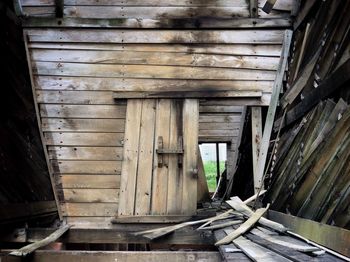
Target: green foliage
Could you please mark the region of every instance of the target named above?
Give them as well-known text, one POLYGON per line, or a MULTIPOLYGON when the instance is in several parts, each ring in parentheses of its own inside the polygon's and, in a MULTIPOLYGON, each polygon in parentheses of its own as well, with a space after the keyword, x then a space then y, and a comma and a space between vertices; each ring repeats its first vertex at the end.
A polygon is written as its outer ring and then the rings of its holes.
MULTIPOLYGON (((216 176, 217 172, 216 168, 216 161, 206 161, 202 164, 204 164, 204 169, 209 189, 210 192, 214 192, 216 188, 216 176)), ((220 161, 220 171, 221 173, 224 171, 225 167, 225 163, 224 161, 220 161)))

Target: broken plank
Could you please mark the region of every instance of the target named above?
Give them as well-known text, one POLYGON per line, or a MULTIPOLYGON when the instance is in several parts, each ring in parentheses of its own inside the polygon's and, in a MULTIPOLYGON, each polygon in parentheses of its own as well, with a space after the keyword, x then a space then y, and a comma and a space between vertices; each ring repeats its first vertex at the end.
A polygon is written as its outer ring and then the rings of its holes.
MULTIPOLYGON (((254 213, 242 200, 237 197, 232 197, 231 200, 226 201, 226 203, 239 212, 249 217, 254 213)), ((288 229, 281 224, 274 222, 263 217, 261 217, 258 222, 262 225, 263 225, 274 230, 282 233, 287 231, 288 229)))
POLYGON ((259 262, 268 262, 272 261, 281 262, 287 262, 292 261, 276 253, 257 244, 243 237, 239 237, 239 238, 233 241, 235 245, 241 249, 246 255, 254 261, 259 262))
POLYGON ((260 185, 257 189, 255 186, 255 192, 264 187, 263 180, 267 155, 270 142, 271 131, 272 131, 275 114, 283 82, 284 73, 287 65, 288 58, 290 46, 292 38, 292 30, 286 30, 285 33, 282 51, 279 66, 276 76, 272 95, 270 104, 268 110, 264 127, 263 135, 260 147, 258 160, 256 170, 256 175, 257 181, 253 181, 255 185, 260 185))
POLYGON ((68 231, 71 226, 69 225, 64 225, 64 226, 58 229, 52 233, 47 237, 41 240, 28 245, 21 248, 10 253, 10 255, 23 257, 28 255, 28 254, 32 253, 36 250, 49 244, 55 241, 60 237, 66 232, 68 231))
POLYGON ((220 240, 215 243, 216 246, 224 244, 227 244, 231 242, 246 232, 255 225, 255 224, 265 213, 268 209, 269 205, 265 208, 262 208, 257 210, 255 213, 250 216, 248 220, 247 220, 235 230, 229 234, 224 238, 220 240))

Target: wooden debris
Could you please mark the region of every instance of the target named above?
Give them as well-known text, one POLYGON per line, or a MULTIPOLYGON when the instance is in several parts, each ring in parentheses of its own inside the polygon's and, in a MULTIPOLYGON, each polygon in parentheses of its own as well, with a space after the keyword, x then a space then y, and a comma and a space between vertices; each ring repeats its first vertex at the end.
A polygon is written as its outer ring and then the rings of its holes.
POLYGON ((257 244, 243 237, 240 237, 233 241, 235 245, 241 249, 246 255, 254 261, 265 262, 272 261, 281 262, 285 262, 292 261, 288 259, 257 244))
MULTIPOLYGON (((254 212, 246 205, 242 202, 242 200, 237 197, 230 198, 232 199, 225 202, 227 203, 237 211, 240 212, 246 216, 250 217, 251 216, 252 216, 254 212)), ((263 225, 279 232, 285 232, 289 229, 286 228, 281 224, 274 222, 263 217, 261 217, 258 222, 263 225)))
POLYGON ((226 237, 215 243, 216 246, 229 243, 246 232, 255 225, 256 222, 265 214, 268 209, 269 205, 265 208, 263 208, 259 209, 249 217, 249 219, 243 223, 240 227, 233 232, 227 235, 226 237))
POLYGON ((66 225, 58 229, 51 234, 47 237, 41 240, 28 245, 21 248, 17 250, 11 252, 10 255, 17 256, 22 256, 20 257, 26 256, 31 253, 32 253, 36 250, 49 244, 55 241, 65 233, 68 231, 71 226, 72 225, 66 225))

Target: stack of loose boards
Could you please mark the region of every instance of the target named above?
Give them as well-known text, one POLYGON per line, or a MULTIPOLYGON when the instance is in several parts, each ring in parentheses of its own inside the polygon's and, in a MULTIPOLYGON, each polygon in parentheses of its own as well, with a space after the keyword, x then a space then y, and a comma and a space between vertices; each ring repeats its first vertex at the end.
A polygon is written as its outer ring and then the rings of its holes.
MULTIPOLYGON (((256 195, 243 202, 237 197, 233 197, 226 202, 230 207, 225 211, 213 217, 204 219, 186 222, 170 226, 134 233, 136 235, 152 240, 165 236, 183 227, 200 225, 196 230, 212 230, 217 242, 215 244, 218 248, 224 261, 342 261, 346 258, 336 253, 318 245, 290 231, 283 225, 275 222, 263 217, 269 207, 258 209, 254 212, 247 204, 255 200, 256 195)), ((266 192, 262 191, 260 194, 266 192)))

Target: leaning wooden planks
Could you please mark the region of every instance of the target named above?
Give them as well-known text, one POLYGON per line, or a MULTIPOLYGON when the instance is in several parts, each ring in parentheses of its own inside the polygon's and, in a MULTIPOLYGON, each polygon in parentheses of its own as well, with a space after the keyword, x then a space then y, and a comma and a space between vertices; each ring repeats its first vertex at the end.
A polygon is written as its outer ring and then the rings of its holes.
POLYGON ((333 221, 339 226, 344 226, 350 219, 344 212, 344 207, 348 206, 350 202, 347 194, 350 165, 349 166, 350 154, 348 149, 350 142, 349 132, 350 128, 350 114, 349 107, 344 101, 339 100, 337 104, 330 101, 319 104, 306 118, 306 122, 300 129, 296 135, 293 135, 293 142, 283 143, 290 148, 285 150, 282 146, 282 151, 286 152, 283 157, 278 158, 276 165, 275 177, 268 197, 273 201, 273 207, 282 210, 288 206, 288 210, 294 214, 307 218, 326 223, 333 221))

